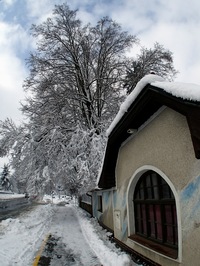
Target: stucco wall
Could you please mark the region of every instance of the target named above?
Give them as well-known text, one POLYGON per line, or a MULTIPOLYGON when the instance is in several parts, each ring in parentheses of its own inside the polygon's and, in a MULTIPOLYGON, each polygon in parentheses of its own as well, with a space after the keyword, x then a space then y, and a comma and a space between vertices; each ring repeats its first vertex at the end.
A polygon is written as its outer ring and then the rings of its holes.
POLYGON ((93 204, 92 202, 93 209, 93 213, 94 217, 97 217, 99 221, 103 223, 107 228, 113 231, 114 231, 113 216, 113 191, 111 190, 107 190, 105 191, 99 191, 93 192, 93 200, 92 198, 93 204), (98 195, 102 195, 102 202, 103 212, 100 212, 98 209, 98 195))
POLYGON ((179 237, 181 238, 179 254, 179 260, 182 265, 189 265, 193 257, 193 266, 199 265, 200 253, 196 253, 196 248, 199 244, 200 238, 199 234, 200 220, 199 200, 200 192, 200 178, 197 177, 200 175, 200 162, 195 157, 193 146, 186 118, 180 114, 168 108, 166 108, 155 118, 140 131, 122 146, 119 153, 116 171, 117 190, 114 195, 113 200, 114 210, 120 210, 121 227, 120 230, 115 227, 115 237, 144 255, 164 266, 171 265, 178 265, 178 262, 170 260, 138 245, 127 239, 128 233, 127 198, 127 188, 132 177, 137 169, 146 165, 150 165, 155 167, 164 173, 172 183, 177 193, 180 204, 179 212, 180 216, 179 220, 181 227, 179 237), (193 219, 192 214, 196 213, 195 222, 193 219), (196 191, 194 190, 197 184, 196 191))
POLYGON ((117 180, 117 187, 123 186, 125 180, 129 179, 133 174, 135 170, 144 165, 154 165, 162 171, 172 180, 175 187, 179 190, 183 188, 190 181, 193 171, 193 166, 196 160, 189 130, 187 123, 186 118, 180 114, 168 108, 167 107, 164 111, 128 142, 120 149, 120 155, 118 159, 116 172, 117 180))

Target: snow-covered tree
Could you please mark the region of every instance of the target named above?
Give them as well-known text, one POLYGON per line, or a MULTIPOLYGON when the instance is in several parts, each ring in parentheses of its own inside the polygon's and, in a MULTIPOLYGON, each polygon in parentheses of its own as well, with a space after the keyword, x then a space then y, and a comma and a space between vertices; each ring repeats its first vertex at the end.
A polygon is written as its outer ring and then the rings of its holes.
POLYGON ((11 186, 11 183, 9 179, 9 175, 10 173, 8 164, 4 164, 2 172, 0 178, 0 186, 5 190, 10 190, 11 186))
POLYGON ((159 43, 155 43, 153 48, 149 49, 142 47, 140 52, 136 58, 132 63, 131 67, 127 69, 127 74, 125 80, 124 79, 126 89, 128 94, 134 89, 139 80, 148 74, 153 73, 158 75, 161 76, 167 80, 171 81, 175 77, 178 72, 175 69, 173 65, 173 56, 172 52, 167 49, 166 49, 161 45, 159 43))
MULTIPOLYGON (((43 117, 45 116, 45 127, 48 122, 48 119, 52 120, 52 116, 56 116, 56 118, 65 120, 65 124, 70 128, 74 126, 78 121, 88 129, 96 128, 97 131, 101 130, 102 125, 110 121, 118 108, 122 95, 121 93, 126 64, 125 51, 129 48, 136 42, 136 38, 123 31, 117 23, 107 17, 100 20, 96 26, 86 25, 82 25, 81 21, 77 18, 77 11, 70 10, 66 4, 55 6, 53 16, 38 26, 33 25, 31 30, 32 34, 37 40, 37 49, 35 53, 31 55, 28 61, 28 65, 30 69, 30 75, 24 84, 25 90, 30 91, 33 95, 23 107, 23 112, 33 119, 39 120, 39 124, 44 123, 43 117)), ((55 126, 55 121, 53 127, 55 126)))
POLYGON ((76 195, 90 189, 96 185, 96 181, 98 174, 98 170, 100 165, 105 144, 105 137, 102 133, 97 135, 96 129, 91 130, 83 128, 79 123, 70 131, 62 130, 58 127, 51 131, 42 138, 40 136, 35 129, 32 129, 30 124, 26 124, 17 127, 12 121, 5 120, 7 121, 0 123, 0 132, 2 136, 0 143, 0 149, 3 151, 1 155, 9 155, 10 163, 13 169, 12 178, 14 179, 19 192, 23 193, 26 191, 30 193, 37 194, 49 193, 53 190, 55 190, 59 183, 64 189, 72 192, 76 195), (5 140, 9 145, 5 146, 5 140))
POLYGON ((104 134, 97 134, 95 129, 91 130, 85 130, 78 124, 70 140, 65 147, 59 157, 57 161, 59 165, 57 172, 57 174, 63 182, 62 184, 65 185, 65 189, 72 191, 76 194, 81 194, 95 187, 102 159, 105 146, 105 138, 104 134))
POLYGON ((13 180, 17 189, 19 193, 24 193, 25 191, 34 192, 42 191, 41 187, 44 180, 44 177, 42 181, 39 173, 43 171, 42 154, 36 151, 37 146, 37 142, 35 142, 31 132, 29 124, 23 124, 17 127, 14 122, 10 119, 6 119, 5 121, 0 121, 0 157, 8 156, 10 166, 12 169, 11 179, 13 180))
POLYGON ((26 184, 26 187, 32 186, 37 190, 48 190, 55 184, 61 183, 76 193, 94 184, 98 174, 98 169, 105 142, 103 135, 104 129, 112 120, 118 109, 123 97, 123 78, 125 74, 126 59, 124 55, 126 50, 136 42, 136 38, 123 31, 119 25, 107 17, 100 20, 96 26, 84 25, 77 18, 77 11, 71 11, 67 5, 63 4, 55 7, 53 16, 39 26, 33 25, 31 31, 37 42, 37 48, 35 53, 30 56, 28 63, 30 70, 30 74, 24 85, 25 90, 31 95, 23 104, 22 111, 29 119, 28 128, 29 141, 23 147, 24 158, 20 158, 15 155, 12 159, 16 169, 15 175, 20 176, 20 184, 26 184), (96 141, 98 145, 99 150, 92 144, 96 141), (44 175, 44 170, 48 168, 48 175, 44 175), (22 172, 27 173, 26 178, 22 172))

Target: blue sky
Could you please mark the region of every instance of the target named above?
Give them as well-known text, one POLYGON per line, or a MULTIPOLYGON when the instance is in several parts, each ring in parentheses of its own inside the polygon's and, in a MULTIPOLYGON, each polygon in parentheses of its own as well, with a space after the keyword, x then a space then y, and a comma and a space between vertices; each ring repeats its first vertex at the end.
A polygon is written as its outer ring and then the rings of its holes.
MULTIPOLYGON (((107 15, 120 24, 123 29, 134 35, 137 35, 140 40, 140 45, 150 48, 156 41, 174 53, 174 65, 180 72, 175 81, 200 84, 200 54, 199 50, 200 44, 200 0, 110 0, 70 0, 67 2, 71 9, 79 9, 78 16, 84 23, 94 23, 102 17, 107 15)), ((32 23, 37 24, 42 22, 50 15, 55 4, 62 4, 64 0, 0 0, 0 97, 1 101, 0 106, 0 120, 4 120, 8 116, 18 123, 22 120, 19 109, 20 105, 19 102, 25 97, 22 86, 24 80, 28 74, 28 70, 25 63, 25 59, 34 48, 34 42, 30 35, 29 29, 32 23)), ((134 56, 139 52, 139 47, 131 50, 131 55, 134 56)))

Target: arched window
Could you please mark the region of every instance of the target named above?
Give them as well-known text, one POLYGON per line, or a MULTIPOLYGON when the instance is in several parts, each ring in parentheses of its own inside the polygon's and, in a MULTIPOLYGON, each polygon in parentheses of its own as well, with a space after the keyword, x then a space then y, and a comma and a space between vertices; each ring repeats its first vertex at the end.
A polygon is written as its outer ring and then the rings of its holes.
POLYGON ((154 171, 147 171, 141 176, 136 185, 133 197, 134 207, 135 233, 134 239, 164 254, 177 259, 178 242, 177 217, 175 199, 172 191, 169 186, 163 178, 154 171))

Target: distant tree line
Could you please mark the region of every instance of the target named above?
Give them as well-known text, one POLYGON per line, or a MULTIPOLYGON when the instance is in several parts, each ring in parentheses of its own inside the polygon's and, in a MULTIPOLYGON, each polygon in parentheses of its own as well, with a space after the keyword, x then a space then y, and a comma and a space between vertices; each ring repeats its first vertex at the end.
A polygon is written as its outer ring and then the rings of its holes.
POLYGON ((152 49, 142 48, 139 55, 134 58, 126 57, 126 52, 131 48, 138 45, 139 41, 137 37, 123 31, 120 25, 108 17, 101 18, 94 27, 92 24, 84 25, 77 17, 77 10, 70 10, 67 4, 55 6, 52 16, 40 25, 33 25, 30 32, 37 42, 37 47, 27 61, 30 73, 24 83, 24 89, 28 95, 20 110, 27 119, 24 123, 17 127, 10 118, 0 122, 0 157, 8 156, 17 187, 20 192, 49 193, 58 186, 68 189, 76 195, 95 187, 106 143, 105 130, 112 121, 126 95, 132 92, 138 81, 145 75, 153 72, 169 80, 173 79, 177 73, 173 65, 173 54, 157 42, 152 49))

